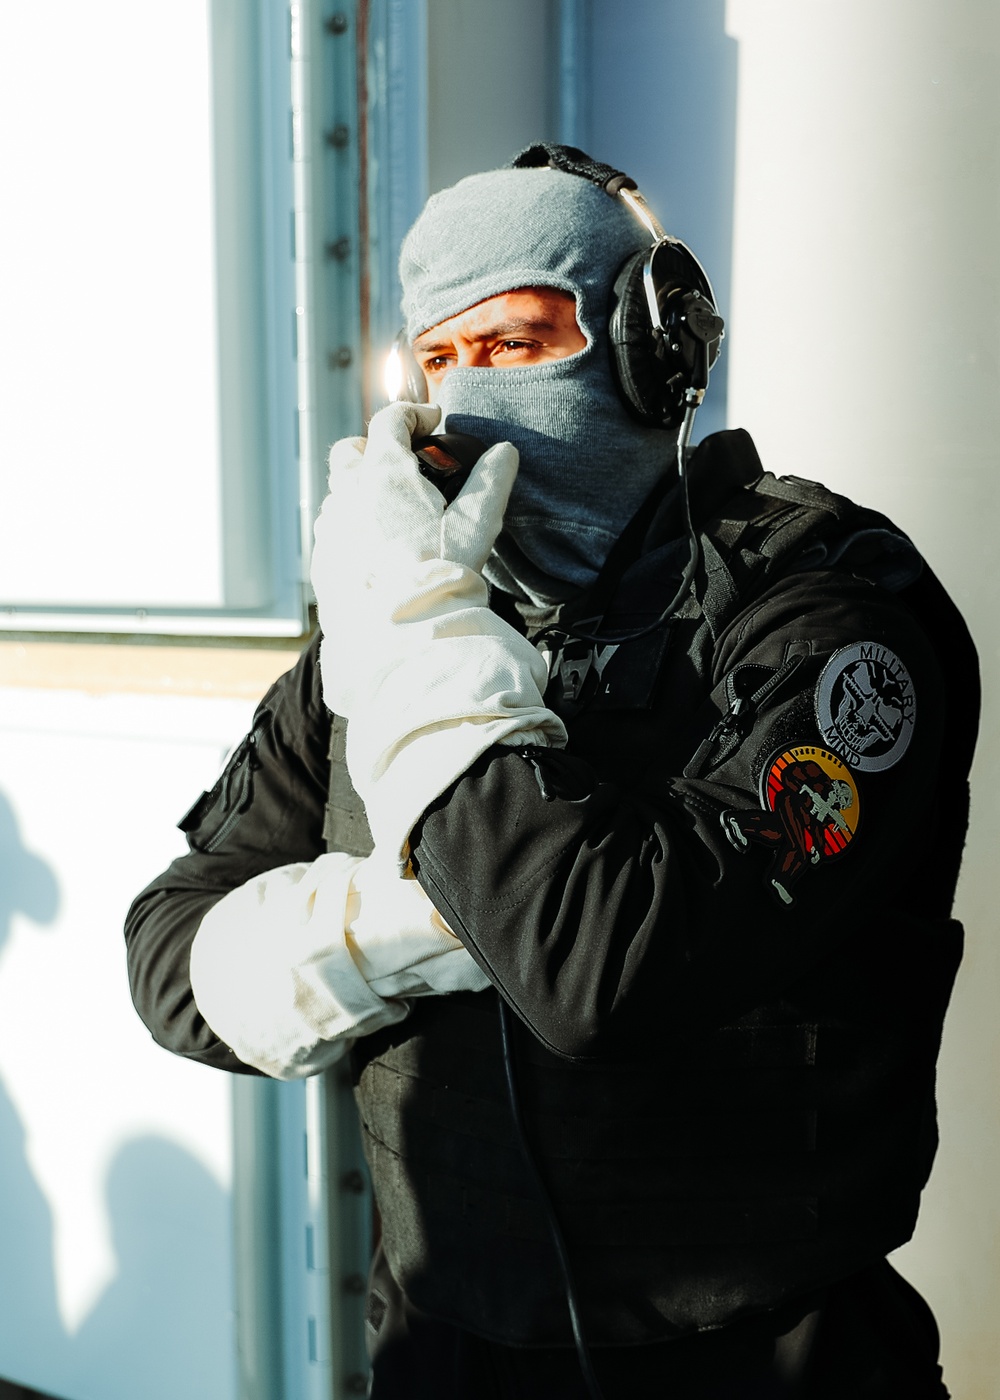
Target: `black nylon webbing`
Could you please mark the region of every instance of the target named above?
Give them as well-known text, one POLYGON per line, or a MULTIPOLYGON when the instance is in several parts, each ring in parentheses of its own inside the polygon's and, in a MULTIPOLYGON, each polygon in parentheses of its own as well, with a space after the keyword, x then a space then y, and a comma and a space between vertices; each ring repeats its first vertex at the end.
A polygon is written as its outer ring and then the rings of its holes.
POLYGON ((614 197, 622 189, 637 189, 636 182, 625 173, 606 164, 596 161, 578 148, 554 143, 538 143, 523 149, 511 162, 511 168, 529 168, 550 167, 586 179, 614 197))

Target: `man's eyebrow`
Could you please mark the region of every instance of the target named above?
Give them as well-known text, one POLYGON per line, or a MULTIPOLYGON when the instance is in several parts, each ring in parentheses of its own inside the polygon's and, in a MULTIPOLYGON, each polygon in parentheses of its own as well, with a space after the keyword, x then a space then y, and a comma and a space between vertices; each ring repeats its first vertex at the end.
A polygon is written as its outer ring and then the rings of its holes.
POLYGON ((535 331, 552 331, 556 329, 556 324, 548 318, 543 316, 509 318, 481 332, 477 332, 477 338, 500 338, 518 333, 526 330, 535 331))
POLYGON ((424 333, 416 338, 412 344, 414 350, 425 351, 436 353, 450 347, 454 343, 446 339, 434 341, 427 338, 428 333, 424 333))
MULTIPOLYGON (((473 332, 470 338, 476 340, 485 340, 508 337, 527 331, 542 332, 551 332, 557 329, 555 322, 543 316, 527 317, 512 317, 473 332)), ((435 353, 452 347, 453 341, 449 338, 435 340, 427 338, 434 333, 430 330, 417 337, 413 343, 413 348, 423 353, 435 353)))

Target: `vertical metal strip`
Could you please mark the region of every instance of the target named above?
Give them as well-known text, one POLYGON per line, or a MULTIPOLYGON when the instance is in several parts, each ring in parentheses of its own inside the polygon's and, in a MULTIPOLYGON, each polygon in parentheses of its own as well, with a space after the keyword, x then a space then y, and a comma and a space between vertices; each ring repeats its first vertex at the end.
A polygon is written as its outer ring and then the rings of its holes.
POLYGON ((371 0, 356 0, 355 49, 358 190, 359 326, 361 349, 361 382, 363 415, 367 423, 377 403, 371 393, 372 378, 370 236, 368 174, 369 168, 368 146, 369 142, 368 56, 371 0))
POLYGON ((558 17, 559 97, 558 125, 560 142, 587 149, 590 138, 588 115, 587 90, 588 83, 587 64, 590 30, 590 0, 559 0, 558 17))
POLYGON ((276 1400, 284 1394, 283 1374, 284 1370, 281 1287, 282 1274, 279 1243, 281 1177, 278 1158, 280 1086, 269 1080, 233 1075, 232 1080, 233 1142, 233 1205, 235 1320, 239 1400, 276 1400))
POLYGON ((342 1373, 333 1352, 331 1339, 334 1298, 332 1279, 335 1268, 330 1251, 330 1175, 325 1087, 322 1075, 305 1081, 306 1202, 307 1206, 303 1244, 306 1270, 306 1326, 308 1393, 309 1400, 339 1400, 337 1380, 342 1373))
MULTIPOLYGON (((310 556, 313 520, 325 489, 325 457, 331 441, 363 430, 362 380, 368 324, 368 253, 367 60, 370 18, 370 0, 291 0, 292 135, 295 182, 296 301, 303 560, 310 556)), ((363 1326, 366 1275, 371 1246, 371 1199, 351 1089, 335 1071, 309 1080, 302 1086, 303 1176, 286 1175, 282 1189, 295 1198, 284 1202, 284 1226, 295 1238, 286 1254, 285 1386, 290 1400, 343 1400, 367 1391, 367 1370, 363 1326)), ((286 1144, 294 1139, 295 1114, 287 1113, 286 1144)))
POLYGON ((361 130, 356 47, 358 0, 336 0, 334 9, 318 0, 291 0, 292 125, 295 180, 296 318, 298 333, 298 411, 300 430, 300 488, 303 559, 307 567, 311 553, 313 521, 326 486, 326 457, 331 442, 363 429, 361 301, 362 249, 359 144, 361 130))
MULTIPOLYGON (((265 284, 264 343, 258 348, 267 365, 267 433, 259 448, 270 467, 268 493, 260 493, 259 509, 270 518, 275 535, 277 573, 283 585, 298 598, 300 630, 308 623, 301 565, 297 396, 297 364, 291 339, 297 301, 295 280, 294 175, 291 147, 291 86, 288 0, 257 0, 260 47, 258 66, 260 80, 263 229, 265 284)), ((260 558, 250 558, 250 568, 260 570, 260 558)))
POLYGON ((326 1159, 326 1220, 331 1302, 330 1329, 331 1354, 334 1370, 334 1393, 338 1400, 367 1393, 369 1367, 364 1330, 367 1278, 372 1249, 373 1200, 368 1171, 363 1152, 358 1114, 352 1091, 350 1073, 345 1066, 337 1066, 324 1074, 319 1089, 324 1117, 322 1127, 326 1159))
POLYGON ((315 296, 315 265, 313 205, 314 172, 312 166, 311 130, 314 122, 313 76, 310 39, 312 0, 295 0, 290 4, 291 124, 291 148, 294 180, 295 306, 295 337, 297 372, 297 402, 301 551, 304 574, 308 578, 308 562, 311 558, 312 526, 319 503, 317 475, 315 341, 312 310, 315 296))

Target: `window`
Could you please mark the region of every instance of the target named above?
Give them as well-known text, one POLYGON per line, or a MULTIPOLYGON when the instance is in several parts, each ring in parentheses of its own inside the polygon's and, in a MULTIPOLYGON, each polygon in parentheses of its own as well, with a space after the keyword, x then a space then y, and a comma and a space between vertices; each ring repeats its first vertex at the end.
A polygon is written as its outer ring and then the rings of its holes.
POLYGON ((6 629, 299 634, 304 619, 295 353, 296 329, 288 5, 281 0, 174 0, 170 7, 137 5, 130 0, 46 0, 46 4, 5 6, 0 26, 0 146, 6 211, 0 283, 3 329, 0 370, 0 625, 6 629))

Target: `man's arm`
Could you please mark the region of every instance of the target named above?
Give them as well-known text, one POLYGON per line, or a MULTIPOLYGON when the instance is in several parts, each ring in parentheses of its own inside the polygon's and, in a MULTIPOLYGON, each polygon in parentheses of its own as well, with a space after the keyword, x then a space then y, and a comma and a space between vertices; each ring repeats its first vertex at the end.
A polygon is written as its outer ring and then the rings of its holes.
POLYGON ((322 854, 330 717, 322 703, 316 659, 319 637, 305 650, 294 668, 276 682, 258 707, 251 733, 236 751, 216 785, 200 799, 183 822, 191 849, 139 894, 128 913, 125 929, 129 978, 136 1009, 158 1043, 176 1053, 225 1069, 252 1073, 215 1034, 196 1006, 190 983, 190 947, 206 914, 227 894, 260 873, 295 862, 310 861, 322 854))
POLYGON ((925 633, 900 601, 844 573, 790 579, 732 624, 718 645, 714 681, 749 663, 774 673, 794 647, 806 652, 791 685, 757 715, 735 752, 697 778, 681 776, 701 736, 678 746, 670 714, 661 714, 658 734, 649 725, 631 767, 621 761, 623 716, 608 716, 608 760, 599 740, 565 750, 490 750, 429 808, 411 841, 418 877, 455 932, 539 1039, 571 1058, 635 1052, 665 1022, 725 1017, 784 987, 843 943, 870 928, 889 948, 909 918, 946 914, 955 872, 942 875, 949 822, 964 826, 960 795, 946 800, 949 759, 943 748, 946 725, 958 752, 975 717, 962 714, 962 674, 952 675, 949 692, 925 633), (795 750, 825 747, 816 719, 816 692, 823 666, 841 649, 864 639, 878 642, 903 659, 912 679, 918 711, 906 754, 884 772, 858 772, 853 839, 839 854, 798 859, 795 832, 768 832, 760 783, 774 761, 795 750), (778 890, 782 845, 794 879, 788 904, 778 890), (722 824, 726 812, 738 813, 753 837, 742 840, 722 824))
POLYGON ((183 821, 192 849, 140 895, 130 912, 126 932, 134 1001, 156 1039, 173 1051, 222 1068, 290 1078, 317 1072, 337 1060, 357 1038, 406 1017, 411 997, 485 988, 489 982, 437 913, 416 880, 399 878, 395 853, 388 861, 375 852, 368 859, 323 850, 323 820, 329 777, 330 717, 319 697, 315 642, 290 672, 276 683, 258 710, 252 732, 238 748, 219 781, 183 821))

